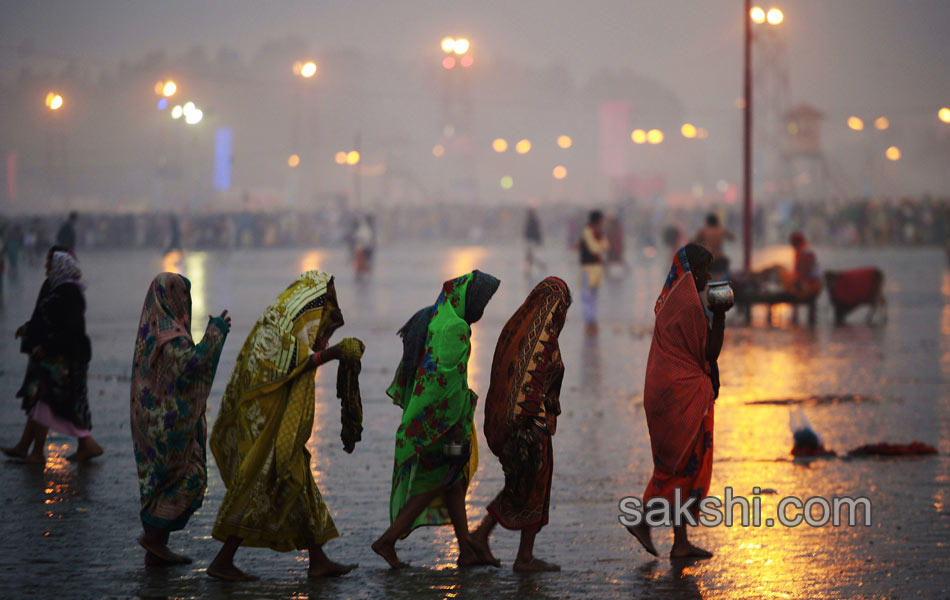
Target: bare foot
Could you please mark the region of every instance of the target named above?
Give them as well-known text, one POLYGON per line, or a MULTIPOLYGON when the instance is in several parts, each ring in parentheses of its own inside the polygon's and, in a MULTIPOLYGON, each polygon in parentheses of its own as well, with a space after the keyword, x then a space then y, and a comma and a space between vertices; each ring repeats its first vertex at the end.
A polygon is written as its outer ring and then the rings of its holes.
POLYGON ((461 567, 469 567, 486 565, 500 568, 501 562, 493 556, 487 543, 478 537, 470 535, 468 541, 467 548, 460 548, 460 553, 456 564, 461 567))
POLYGON ((151 552, 147 551, 145 558, 145 565, 151 567, 169 567, 178 564, 172 561, 166 560, 151 552))
POLYGON ((516 560, 513 566, 513 571, 526 573, 531 572, 550 572, 561 571, 561 566, 541 560, 533 557, 530 561, 524 562, 516 560))
POLYGON ((713 554, 706 550, 687 542, 685 544, 679 545, 674 545, 670 552, 670 558, 682 558, 705 559, 711 558, 713 554))
POLYGON ((16 447, 2 447, 0 449, 6 456, 22 460, 27 458, 26 450, 21 450, 16 447))
POLYGON ((627 529, 640 543, 646 551, 654 556, 658 556, 658 554, 651 538, 651 530, 644 522, 636 526, 628 526, 627 529))
POLYGON ((205 573, 210 577, 226 581, 243 582, 248 582, 257 581, 261 578, 257 576, 247 574, 242 571, 232 564, 224 565, 218 565, 212 561, 205 573))
POLYGON ((67 459, 71 462, 82 462, 102 455, 104 452, 103 448, 93 441, 87 444, 86 447, 80 449, 76 452, 68 456, 67 459))
POLYGON ((165 545, 158 545, 151 542, 143 535, 138 540, 139 545, 147 550, 146 560, 146 564, 149 564, 150 557, 154 557, 158 562, 154 563, 153 566, 162 566, 186 564, 192 564, 192 559, 186 556, 177 554, 173 552, 165 545))
POLYGON ((344 565, 336 562, 328 560, 315 565, 311 565, 308 569, 308 577, 312 578, 321 577, 338 577, 346 574, 358 567, 358 563, 344 565))
POLYGON ((410 566, 409 563, 400 561, 396 553, 394 544, 387 543, 381 540, 378 540, 371 545, 372 550, 385 559, 392 569, 402 569, 410 566))

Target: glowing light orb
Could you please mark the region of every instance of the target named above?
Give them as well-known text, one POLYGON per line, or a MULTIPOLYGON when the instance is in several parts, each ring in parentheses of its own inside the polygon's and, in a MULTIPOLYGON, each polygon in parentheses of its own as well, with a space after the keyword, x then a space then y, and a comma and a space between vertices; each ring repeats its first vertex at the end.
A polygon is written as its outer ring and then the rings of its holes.
POLYGON ((186 124, 191 125, 195 125, 201 122, 203 118, 203 110, 196 108, 186 115, 185 113, 185 120, 186 124))
POLYGON ((459 64, 464 68, 471 67, 474 62, 474 59, 472 55, 465 55, 460 59, 459 64))
POLYGON ((690 123, 685 123, 681 128, 681 134, 686 138, 691 139, 696 137, 698 132, 696 127, 690 123))
POLYGON ((664 135, 661 130, 656 129, 652 129, 647 132, 647 142, 651 144, 657 144, 661 143, 664 139, 664 135))
POLYGON ((563 180, 567 175, 567 169, 562 165, 558 165, 553 169, 552 173, 554 178, 558 180, 563 180))
POLYGON ((631 138, 634 143, 638 144, 642 144, 646 142, 647 136, 646 132, 641 129, 635 129, 631 134, 631 138))
POLYGON ((351 165, 355 165, 359 163, 361 157, 358 151, 353 150, 353 151, 348 152, 346 156, 346 160, 347 164, 351 165))
POLYGON ((756 6, 750 9, 750 17, 753 22, 761 24, 761 23, 765 22, 766 16, 766 12, 760 7, 756 6))
POLYGON ((182 105, 177 105, 172 108, 171 114, 172 118, 177 120, 182 117, 184 111, 182 105))
POLYGON ((469 51, 470 45, 469 40, 463 38, 459 38, 454 41, 452 49, 454 53, 458 55, 462 55, 469 51))
POLYGON ((525 154, 530 151, 532 146, 530 141, 527 139, 523 139, 518 141, 515 147, 516 152, 520 154, 525 154))
POLYGON ((767 12, 766 17, 767 22, 771 25, 776 25, 780 24, 784 20, 784 16, 781 10, 776 8, 772 8, 767 12))
POLYGON ((337 165, 344 165, 347 161, 347 153, 343 151, 338 151, 335 155, 334 159, 337 165))
POLYGON ((950 123, 950 107, 942 107, 938 112, 938 117, 942 122, 946 123, 950 123))
POLYGON ((451 56, 445 56, 442 61, 442 66, 447 70, 453 69, 456 65, 456 61, 455 57, 451 56))
POLYGON ((502 189, 508 190, 513 187, 513 179, 510 175, 506 175, 500 178, 500 185, 502 189))
POLYGON ((442 157, 445 152, 445 147, 440 144, 436 144, 432 150, 432 154, 436 157, 442 157))
POLYGON ((562 135, 557 138, 557 144, 559 148, 563 149, 567 149, 571 147, 573 143, 571 138, 566 135, 562 135))
POLYGON ((881 116, 874 120, 874 125, 877 130, 887 130, 890 124, 888 118, 881 116))
POLYGON ((312 78, 317 72, 317 65, 312 61, 308 61, 302 65, 301 70, 301 76, 305 78, 312 78))
POLYGON ((493 150, 498 153, 502 153, 506 151, 508 147, 508 144, 506 140, 502 138, 497 138, 493 140, 492 145, 493 150))
POLYGON ((295 154, 291 154, 288 159, 287 163, 289 167, 293 168, 297 167, 300 163, 300 159, 299 155, 295 154))
POLYGON ((162 91, 162 95, 166 97, 170 97, 174 95, 177 91, 177 86, 175 82, 170 80, 163 85, 162 91))
POLYGON ((156 105, 158 110, 161 111, 165 110, 168 106, 168 101, 166 98, 162 98, 158 100, 157 105, 156 105))
POLYGON ((46 106, 50 109, 54 111, 60 109, 63 105, 64 101, 62 96, 54 92, 49 92, 46 97, 46 106))
POLYGON ((885 156, 892 161, 896 161, 900 160, 902 155, 900 149, 895 146, 890 146, 885 152, 885 156))
POLYGON ((847 121, 847 124, 849 128, 856 131, 860 131, 864 129, 864 125, 863 120, 856 116, 850 116, 847 121))
POLYGON ((445 37, 441 42, 441 47, 444 53, 452 53, 454 49, 455 45, 455 39, 451 37, 445 37))

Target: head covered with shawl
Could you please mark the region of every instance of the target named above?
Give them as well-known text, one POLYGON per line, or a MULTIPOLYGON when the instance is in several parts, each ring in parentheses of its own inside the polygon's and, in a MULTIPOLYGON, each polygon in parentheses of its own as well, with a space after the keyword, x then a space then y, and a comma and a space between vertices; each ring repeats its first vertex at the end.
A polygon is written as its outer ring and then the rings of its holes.
POLYGON ((193 343, 191 331, 191 313, 190 280, 176 273, 164 272, 157 275, 153 280, 146 295, 140 319, 136 342, 133 378, 142 376, 140 371, 147 371, 161 355, 161 348, 171 340, 181 337, 185 338, 189 343, 193 343), (147 357, 147 361, 139 361, 140 357, 147 357))
POLYGON ((50 258, 47 279, 50 285, 50 289, 54 289, 59 286, 66 283, 72 283, 84 290, 86 285, 82 282, 82 273, 77 261, 72 255, 64 251, 54 251, 50 258))
POLYGON ((403 354, 397 370, 397 379, 410 380, 422 360, 429 333, 429 326, 439 309, 440 305, 446 304, 447 299, 451 301, 444 310, 451 310, 454 315, 470 326, 480 320, 487 304, 500 285, 499 279, 475 269, 473 272, 445 282, 442 291, 434 304, 417 311, 398 332, 403 341, 403 354))
POLYGON ((564 369, 558 344, 558 337, 564 325, 567 311, 572 301, 568 287, 564 281, 555 277, 548 277, 537 285, 503 328, 498 340, 492 364, 491 381, 485 403, 485 432, 488 443, 493 453, 500 456, 506 441, 516 431, 533 423, 553 434, 556 430, 556 419, 560 412, 559 395, 564 369))
POLYGON ((714 390, 709 376, 710 366, 706 358, 706 343, 709 326, 706 313, 699 295, 699 285, 706 286, 711 255, 707 249, 695 244, 690 244, 678 250, 665 283, 655 305, 656 322, 648 360, 644 392, 644 403, 655 460, 670 467, 677 465, 689 448, 704 417, 714 402, 714 390))

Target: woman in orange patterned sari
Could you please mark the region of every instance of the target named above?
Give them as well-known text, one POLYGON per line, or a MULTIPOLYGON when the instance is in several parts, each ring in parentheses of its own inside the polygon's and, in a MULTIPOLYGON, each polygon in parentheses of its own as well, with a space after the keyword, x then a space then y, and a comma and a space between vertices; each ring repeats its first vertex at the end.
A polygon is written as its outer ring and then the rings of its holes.
MULTIPOLYGON (((691 243, 678 251, 663 289, 655 305, 656 323, 647 365, 643 403, 650 435, 655 470, 642 499, 645 510, 650 513, 652 499, 664 498, 672 508, 678 495, 682 504, 695 497, 690 511, 698 517, 698 502, 708 494, 712 474, 714 404, 719 388, 717 360, 723 344, 725 312, 707 314, 699 295, 709 282, 712 254, 704 247, 691 243)), ((710 558, 711 553, 690 543, 687 536, 686 524, 674 524, 674 540, 670 558, 710 558)), ((645 518, 640 524, 627 528, 650 554, 657 555, 651 536, 650 527, 645 518)))
POLYGON ((472 535, 487 547, 489 535, 497 523, 509 530, 521 530, 521 541, 513 569, 520 572, 557 571, 561 567, 533 557, 535 535, 548 523, 553 465, 552 437, 555 433, 557 417, 560 413, 559 395, 564 371, 558 344, 558 337, 563 327, 571 298, 567 285, 560 278, 548 277, 536 286, 503 328, 496 347, 492 365, 490 386, 485 405, 485 433, 490 449, 500 460, 505 476, 505 487, 487 507, 488 514, 472 535))

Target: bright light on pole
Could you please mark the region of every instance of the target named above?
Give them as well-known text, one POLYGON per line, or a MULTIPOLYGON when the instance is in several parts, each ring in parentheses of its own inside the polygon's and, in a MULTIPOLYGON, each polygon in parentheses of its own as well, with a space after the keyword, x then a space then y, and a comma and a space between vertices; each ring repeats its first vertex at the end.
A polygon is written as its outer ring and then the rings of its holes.
POLYGON ((518 141, 515 147, 516 152, 520 154, 525 154, 530 151, 532 146, 530 140, 526 139, 521 139, 523 140, 518 141))
POLYGON ((291 169, 297 167, 300 163, 300 159, 299 155, 295 154, 291 154, 288 159, 288 165, 291 169))
POLYGON ((647 134, 647 142, 651 144, 660 144, 664 139, 664 135, 661 130, 655 129, 651 129, 647 134))
POLYGON ((191 125, 195 125, 201 122, 203 118, 203 111, 195 107, 193 110, 185 114, 185 120, 186 124, 191 125))
POLYGON ((346 156, 346 160, 347 164, 352 165, 357 165, 360 161, 360 154, 357 150, 353 150, 348 152, 346 156))
POLYGON ((888 129, 890 124, 888 118, 882 116, 875 119, 874 124, 875 128, 882 131, 888 129))
POLYGON ((564 149, 568 149, 572 147, 573 141, 568 135, 562 135, 557 138, 557 144, 559 148, 564 149))
POLYGON ((864 124, 863 120, 856 116, 850 116, 847 121, 847 124, 849 128, 856 131, 860 131, 864 129, 864 124))
POLYGON ((470 41, 464 38, 459 38, 454 41, 452 49, 455 54, 460 55, 467 53, 470 47, 470 41))
POLYGON ((941 107, 938 112, 938 116, 939 120, 945 123, 950 123, 950 107, 941 107))
POLYGON ((646 143, 647 139, 647 133, 642 129, 636 129, 632 131, 631 136, 632 141, 637 144, 642 144, 646 143))
POLYGON ((767 22, 771 25, 778 25, 784 20, 784 16, 781 10, 777 8, 772 8, 766 13, 766 18, 767 22))
POLYGON ((898 161, 901 157, 901 153, 900 149, 896 146, 891 146, 886 150, 885 154, 888 159, 892 161, 898 161))
POLYGON ((304 63, 301 67, 300 75, 304 78, 312 78, 317 72, 317 67, 316 63, 312 61, 309 61, 304 63))
POLYGON ((174 95, 177 91, 177 85, 174 81, 168 80, 162 88, 162 95, 166 97, 170 97, 174 95))
POLYGON ((508 144, 506 140, 502 138, 497 138, 493 140, 492 145, 493 150, 497 153, 502 153, 506 151, 508 147, 508 144))
POLYGON ((760 24, 766 21, 766 13, 761 7, 755 6, 750 11, 750 17, 753 22, 760 24))
POLYGON ((686 138, 691 139, 697 137, 697 128, 693 124, 689 123, 685 123, 681 128, 681 134, 686 138))
POLYGON ((60 109, 63 105, 64 101, 62 96, 60 94, 53 92, 49 92, 46 97, 46 105, 49 109, 54 111, 60 109))
POLYGON ((177 105, 172 108, 171 114, 172 118, 177 120, 182 117, 184 111, 182 105, 177 105))
POLYGON ((455 39, 451 37, 444 37, 441 43, 441 47, 444 53, 448 54, 453 52, 455 47, 455 39))
POLYGON ((563 180, 567 175, 567 169, 562 165, 558 165, 553 169, 552 173, 554 178, 558 180, 563 180))
POLYGON ((347 153, 344 151, 340 151, 335 154, 334 161, 335 159, 336 164, 340 165, 344 165, 347 161, 347 153))

